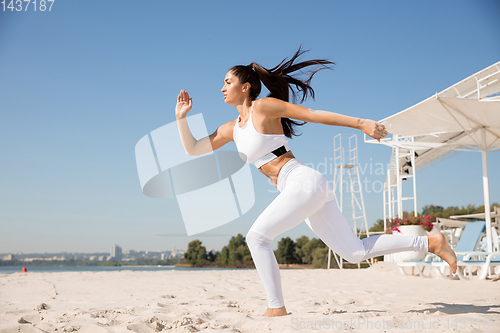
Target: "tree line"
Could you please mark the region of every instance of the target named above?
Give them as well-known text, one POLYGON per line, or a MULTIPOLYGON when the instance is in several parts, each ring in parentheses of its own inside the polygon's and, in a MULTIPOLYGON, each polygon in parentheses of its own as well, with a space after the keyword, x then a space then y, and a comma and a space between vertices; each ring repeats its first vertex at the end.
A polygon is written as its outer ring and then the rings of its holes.
MULTIPOLYGON (((223 247, 221 251, 207 251, 200 240, 194 240, 189 243, 188 248, 184 255, 184 259, 190 264, 195 267, 221 267, 250 268, 254 266, 250 251, 246 242, 245 237, 241 234, 232 237, 227 245, 223 247)), ((282 238, 278 243, 278 248, 274 252, 279 264, 311 264, 315 268, 326 267, 327 261, 328 247, 320 240, 315 238, 309 239, 306 235, 294 240, 288 237, 282 238)))
MULTIPOLYGON (((449 218, 450 216, 461 215, 476 214, 485 212, 485 207, 484 205, 476 207, 475 205, 470 204, 466 206, 461 206, 461 209, 457 206, 450 206, 446 208, 436 205, 437 206, 431 205, 427 205, 422 208, 422 215, 432 215, 436 217, 445 218, 449 218)), ((495 206, 500 206, 498 203, 492 203, 489 211, 492 211, 495 206)), ((481 220, 480 218, 475 220, 481 220)))

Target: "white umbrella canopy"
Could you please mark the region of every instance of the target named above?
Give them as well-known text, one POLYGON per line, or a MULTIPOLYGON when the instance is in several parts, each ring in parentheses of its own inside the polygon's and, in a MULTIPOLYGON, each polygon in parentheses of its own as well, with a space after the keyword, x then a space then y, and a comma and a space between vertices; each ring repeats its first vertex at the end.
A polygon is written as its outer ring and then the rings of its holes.
POLYGON ((496 100, 476 100, 461 98, 452 98, 442 97, 437 94, 436 95, 402 112, 387 118, 382 121, 390 133, 408 136, 428 136, 435 138, 443 134, 447 134, 445 143, 451 139, 450 134, 458 135, 462 133, 469 134, 461 137, 455 144, 459 144, 463 146, 477 146, 479 141, 473 134, 483 128, 486 128, 487 142, 487 147, 493 147, 500 148, 500 116, 499 109, 500 99, 496 100))
MULTIPOLYGON (((482 153, 483 165, 483 185, 487 227, 488 251, 492 252, 491 233, 491 225, 487 157, 487 152, 495 151, 500 149, 500 61, 488 67, 450 87, 407 109, 381 120, 389 132, 398 135, 391 138, 382 139, 380 143, 390 146, 414 150, 416 154, 414 169, 420 171, 451 155, 461 151, 477 151, 482 153), (401 141, 401 137, 413 137, 413 141, 401 141)), ((364 140, 368 142, 378 142, 374 140, 364 140)))

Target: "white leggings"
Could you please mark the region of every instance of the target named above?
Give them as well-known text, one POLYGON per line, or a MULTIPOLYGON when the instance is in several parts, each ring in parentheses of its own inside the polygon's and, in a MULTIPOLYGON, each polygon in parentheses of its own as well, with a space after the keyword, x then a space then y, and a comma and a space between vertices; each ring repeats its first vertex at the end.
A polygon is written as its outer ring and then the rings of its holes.
POLYGON ((377 235, 360 240, 354 233, 337 206, 331 189, 326 178, 319 172, 300 163, 295 158, 285 164, 279 172, 277 186, 280 193, 262 213, 252 226, 246 236, 246 240, 259 275, 262 281, 268 298, 269 308, 279 308, 284 306, 279 269, 279 267, 271 247, 271 241, 280 234, 296 226, 305 220, 314 233, 332 250, 351 263, 357 263, 372 257, 404 251, 428 251, 428 236, 409 236, 377 235))

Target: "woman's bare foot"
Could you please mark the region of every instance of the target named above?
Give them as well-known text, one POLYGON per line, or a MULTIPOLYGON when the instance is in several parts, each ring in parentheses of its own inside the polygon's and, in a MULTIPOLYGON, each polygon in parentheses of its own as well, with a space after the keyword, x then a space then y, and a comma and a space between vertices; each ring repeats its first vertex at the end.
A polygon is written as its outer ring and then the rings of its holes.
POLYGON ((429 251, 439 256, 448 263, 453 273, 455 274, 457 270, 457 258, 455 252, 451 248, 446 241, 445 237, 440 233, 436 233, 428 236, 428 245, 429 251))
POLYGON ((287 312, 284 305, 283 307, 279 308, 268 308, 267 311, 261 316, 269 317, 284 316, 289 314, 287 312))

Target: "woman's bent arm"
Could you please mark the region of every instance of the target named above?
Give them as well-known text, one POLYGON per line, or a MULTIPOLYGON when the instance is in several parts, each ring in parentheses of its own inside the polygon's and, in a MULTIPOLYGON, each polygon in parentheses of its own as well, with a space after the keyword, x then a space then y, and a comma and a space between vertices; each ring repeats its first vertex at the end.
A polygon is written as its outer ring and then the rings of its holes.
POLYGON ((194 156, 202 155, 213 151, 221 147, 232 140, 232 128, 234 125, 234 121, 228 122, 222 125, 210 135, 199 140, 196 140, 189 129, 186 118, 181 118, 177 120, 180 137, 182 143, 187 155, 194 156))
POLYGON ((177 120, 177 124, 181 141, 182 144, 185 150, 187 155, 193 155, 192 153, 195 145, 197 141, 192 134, 187 123, 187 119, 185 118, 178 118, 177 120))
POLYGON ((234 121, 226 123, 219 127, 215 132, 208 136, 199 140, 195 139, 190 130, 186 118, 187 114, 192 108, 192 98, 190 98, 187 91, 181 90, 181 91, 177 98, 175 113, 181 141, 187 154, 191 156, 196 156, 208 153, 221 147, 227 143, 233 140, 232 131, 234 125, 234 121))

